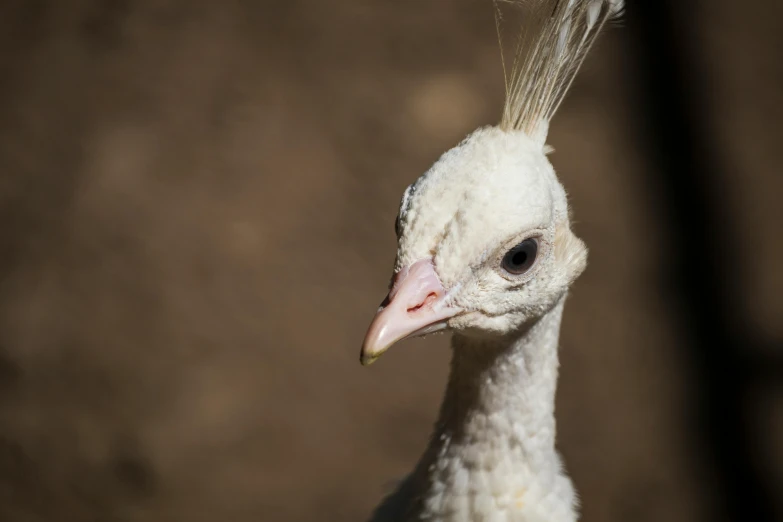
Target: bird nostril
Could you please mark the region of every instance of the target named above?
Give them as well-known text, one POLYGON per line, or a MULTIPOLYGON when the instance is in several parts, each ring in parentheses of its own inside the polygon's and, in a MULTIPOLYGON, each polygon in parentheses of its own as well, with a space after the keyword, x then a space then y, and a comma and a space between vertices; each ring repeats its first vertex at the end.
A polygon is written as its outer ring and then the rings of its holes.
POLYGON ((437 299, 437 292, 430 292, 422 302, 414 306, 407 309, 407 312, 410 313, 416 312, 425 306, 437 299))

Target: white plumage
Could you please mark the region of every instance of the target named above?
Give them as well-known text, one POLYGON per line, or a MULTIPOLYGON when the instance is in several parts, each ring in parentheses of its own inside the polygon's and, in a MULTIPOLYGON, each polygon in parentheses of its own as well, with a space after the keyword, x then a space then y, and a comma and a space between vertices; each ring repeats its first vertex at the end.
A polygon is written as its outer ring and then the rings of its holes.
POLYGON ((623 7, 617 0, 557 0, 518 2, 526 11, 525 22, 506 82, 506 100, 500 125, 477 130, 448 152, 404 192, 397 221, 398 249, 391 292, 371 324, 362 348, 362 363, 369 364, 400 339, 446 329, 453 332, 453 355, 448 386, 431 441, 415 469, 374 514, 374 522, 427 521, 575 522, 577 498, 555 449, 554 399, 558 369, 558 339, 563 306, 569 287, 585 268, 587 249, 571 231, 566 194, 545 154, 547 126, 602 26, 623 7))

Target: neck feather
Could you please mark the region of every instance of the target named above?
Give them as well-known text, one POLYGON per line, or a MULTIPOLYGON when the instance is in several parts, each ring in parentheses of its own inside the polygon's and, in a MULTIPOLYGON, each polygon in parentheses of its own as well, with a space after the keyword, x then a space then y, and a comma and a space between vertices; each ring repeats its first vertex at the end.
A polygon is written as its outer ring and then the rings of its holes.
POLYGON ((565 476, 555 446, 554 404, 558 370, 558 339, 565 295, 548 313, 522 331, 501 340, 478 339, 455 335, 452 342, 453 352, 450 375, 446 393, 430 444, 414 472, 389 501, 403 509, 394 520, 490 520, 494 514, 507 521, 576 521, 574 492, 569 479, 565 476))

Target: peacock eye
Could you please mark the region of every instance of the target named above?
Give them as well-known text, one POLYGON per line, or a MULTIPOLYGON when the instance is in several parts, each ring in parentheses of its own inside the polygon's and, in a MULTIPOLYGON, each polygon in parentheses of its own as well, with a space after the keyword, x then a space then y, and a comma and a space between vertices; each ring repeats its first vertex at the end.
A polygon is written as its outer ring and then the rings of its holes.
POLYGON ((504 270, 509 273, 515 275, 520 275, 528 271, 534 264, 538 250, 538 241, 534 238, 530 238, 523 241, 507 252, 503 258, 501 265, 504 270))

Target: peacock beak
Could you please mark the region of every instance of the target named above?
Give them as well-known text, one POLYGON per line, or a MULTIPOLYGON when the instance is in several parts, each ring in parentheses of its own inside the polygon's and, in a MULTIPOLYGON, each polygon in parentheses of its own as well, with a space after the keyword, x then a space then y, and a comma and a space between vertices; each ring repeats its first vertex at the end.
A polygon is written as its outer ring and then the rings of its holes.
POLYGON ((448 319, 459 313, 459 309, 446 303, 446 293, 434 269, 431 259, 422 259, 399 271, 395 276, 391 290, 372 322, 365 337, 362 347, 360 360, 363 365, 371 364, 395 343, 403 339, 426 334, 445 329, 448 319))

